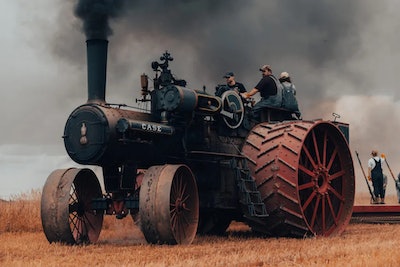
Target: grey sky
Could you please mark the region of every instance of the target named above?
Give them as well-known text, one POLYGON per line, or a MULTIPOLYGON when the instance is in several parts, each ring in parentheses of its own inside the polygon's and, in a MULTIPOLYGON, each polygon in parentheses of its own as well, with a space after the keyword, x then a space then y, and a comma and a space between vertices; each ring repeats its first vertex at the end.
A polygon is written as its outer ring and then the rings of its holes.
MULTIPOLYGON (((144 72, 152 76, 150 63, 158 58, 165 50, 169 50, 175 59, 171 64, 174 75, 187 80, 190 88, 201 88, 204 84, 212 94, 216 84, 223 82, 222 74, 228 71, 235 71, 238 80, 244 83, 249 91, 260 78, 259 65, 271 64, 274 72, 289 71, 296 85, 301 109, 305 119, 332 119, 331 112, 339 113, 342 121, 350 123, 351 150, 353 154, 359 191, 366 188, 353 150, 358 150, 365 165, 372 147, 385 152, 395 174, 400 171, 400 152, 397 144, 400 122, 397 115, 400 110, 397 72, 400 68, 399 37, 396 32, 400 25, 398 13, 400 2, 396 0, 313 1, 309 0, 292 1, 288 0, 265 1, 261 0, 178 0, 163 1, 131 0, 110 24, 113 33, 109 38, 109 55, 106 99, 110 102, 132 104, 139 95, 139 76, 144 72)), ((61 138, 65 121, 73 109, 86 101, 85 35, 81 32, 82 22, 73 14, 74 0, 60 0, 10 1, 0 0, 0 24, 2 34, 0 76, 1 121, 3 126, 0 132, 0 172, 4 175, 1 179, 5 189, 15 175, 15 185, 6 192, 0 190, 0 196, 27 187, 41 187, 50 171, 68 163, 61 138)))

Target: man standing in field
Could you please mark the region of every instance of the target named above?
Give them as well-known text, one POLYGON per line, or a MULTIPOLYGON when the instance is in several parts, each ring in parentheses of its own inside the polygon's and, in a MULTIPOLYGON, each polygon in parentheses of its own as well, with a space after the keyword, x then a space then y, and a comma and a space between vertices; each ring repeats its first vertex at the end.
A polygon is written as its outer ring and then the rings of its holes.
POLYGON ((372 203, 375 204, 385 204, 384 200, 385 196, 385 193, 383 187, 383 181, 382 162, 384 162, 385 155, 383 153, 380 158, 378 155, 378 151, 376 150, 372 150, 371 155, 372 156, 368 161, 368 180, 371 181, 372 179, 372 183, 374 190, 375 202, 372 203))

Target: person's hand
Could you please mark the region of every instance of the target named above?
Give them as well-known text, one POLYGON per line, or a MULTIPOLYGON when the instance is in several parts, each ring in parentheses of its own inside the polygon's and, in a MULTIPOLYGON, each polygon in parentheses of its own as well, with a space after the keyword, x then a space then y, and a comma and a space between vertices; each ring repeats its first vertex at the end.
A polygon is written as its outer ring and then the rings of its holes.
POLYGON ((247 92, 243 93, 241 93, 241 96, 245 99, 249 98, 249 96, 247 92))

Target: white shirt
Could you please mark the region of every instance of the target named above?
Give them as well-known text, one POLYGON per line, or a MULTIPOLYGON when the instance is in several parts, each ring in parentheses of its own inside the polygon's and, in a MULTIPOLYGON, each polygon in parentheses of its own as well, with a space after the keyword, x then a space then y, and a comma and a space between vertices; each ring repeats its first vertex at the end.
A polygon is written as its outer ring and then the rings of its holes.
POLYGON ((374 160, 374 158, 377 162, 380 158, 381 164, 382 165, 385 160, 385 159, 378 156, 376 156, 374 157, 369 159, 368 162, 368 166, 371 170, 375 168, 376 164, 374 160))

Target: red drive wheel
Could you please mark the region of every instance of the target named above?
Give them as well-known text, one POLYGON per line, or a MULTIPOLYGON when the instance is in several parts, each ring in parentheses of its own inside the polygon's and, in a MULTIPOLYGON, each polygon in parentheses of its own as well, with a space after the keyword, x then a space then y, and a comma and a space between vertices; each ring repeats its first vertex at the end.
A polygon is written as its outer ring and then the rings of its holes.
POLYGON ((257 185, 269 216, 265 223, 265 228, 257 226, 255 230, 278 236, 299 236, 309 235, 326 236, 342 233, 350 220, 354 203, 355 183, 353 163, 348 144, 343 134, 335 124, 325 121, 293 121, 273 124, 265 123, 257 125, 250 133, 243 147, 242 151, 248 160, 250 172, 257 185))

